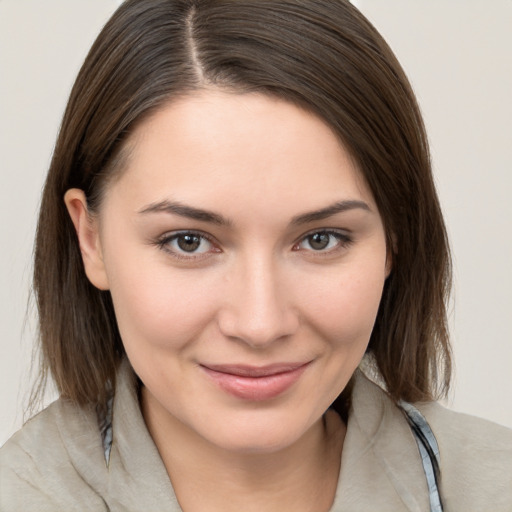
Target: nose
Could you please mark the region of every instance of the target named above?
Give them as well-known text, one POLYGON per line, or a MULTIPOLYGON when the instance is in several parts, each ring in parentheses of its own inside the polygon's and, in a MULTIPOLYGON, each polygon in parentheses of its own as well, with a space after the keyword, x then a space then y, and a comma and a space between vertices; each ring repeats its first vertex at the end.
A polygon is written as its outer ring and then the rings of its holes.
POLYGON ((270 261, 255 257, 251 260, 240 265, 238 269, 230 273, 224 303, 218 315, 218 324, 221 331, 227 337, 238 340, 254 348, 262 349, 267 347, 276 341, 290 336, 296 332, 299 324, 298 314, 291 303, 291 293, 276 265, 270 261))

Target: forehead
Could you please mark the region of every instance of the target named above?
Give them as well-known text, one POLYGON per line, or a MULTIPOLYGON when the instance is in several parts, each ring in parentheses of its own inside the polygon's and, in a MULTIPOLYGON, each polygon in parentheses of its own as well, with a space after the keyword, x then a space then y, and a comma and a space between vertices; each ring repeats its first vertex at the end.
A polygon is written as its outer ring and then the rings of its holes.
POLYGON ((169 103, 139 125, 127 143, 129 157, 117 186, 118 190, 138 204, 170 199, 200 204, 207 208, 229 207, 221 201, 256 207, 288 204, 292 207, 300 205, 303 210, 305 200, 312 209, 342 199, 362 199, 373 205, 373 199, 357 166, 336 135, 326 123, 318 117, 288 102, 259 94, 237 94, 212 90, 202 91, 169 103))

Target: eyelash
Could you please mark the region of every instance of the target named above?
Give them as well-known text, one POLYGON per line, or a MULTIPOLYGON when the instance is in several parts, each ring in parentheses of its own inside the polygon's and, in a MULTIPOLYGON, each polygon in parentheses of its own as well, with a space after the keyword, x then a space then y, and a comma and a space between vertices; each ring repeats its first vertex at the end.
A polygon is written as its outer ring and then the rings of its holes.
POLYGON ((198 260, 212 252, 220 253, 221 251, 215 244, 212 238, 203 232, 195 231, 180 231, 170 234, 166 234, 157 240, 156 241, 156 245, 162 250, 179 260, 198 260), (181 237, 186 237, 184 236, 197 237, 202 241, 206 241, 215 249, 212 251, 210 250, 203 253, 191 252, 187 255, 186 251, 173 250, 169 246, 172 242, 177 240, 181 237))
POLYGON ((337 242, 336 246, 326 250, 320 249, 321 250, 305 249, 307 251, 319 256, 327 256, 337 252, 337 251, 348 248, 353 243, 353 239, 346 232, 332 229, 321 229, 319 230, 315 230, 305 234, 301 238, 298 242, 293 245, 293 250, 297 251, 301 250, 299 246, 315 235, 327 235, 335 238, 337 242))
MULTIPOLYGON (((198 260, 208 256, 212 252, 218 253, 222 252, 216 245, 211 237, 205 233, 198 231, 180 231, 170 234, 166 234, 155 241, 155 245, 173 257, 180 260, 198 260), (207 242, 214 248, 213 252, 211 249, 202 253, 193 252, 187 253, 186 251, 174 250, 169 247, 171 243, 184 236, 196 237, 203 241, 207 242)), ((319 256, 326 256, 336 252, 339 250, 348 248, 353 242, 353 239, 345 232, 334 230, 323 229, 311 231, 302 236, 298 242, 294 243, 292 250, 297 251, 305 250, 319 256), (335 238, 338 242, 336 246, 327 250, 301 249, 300 245, 315 235, 327 235, 335 238)))

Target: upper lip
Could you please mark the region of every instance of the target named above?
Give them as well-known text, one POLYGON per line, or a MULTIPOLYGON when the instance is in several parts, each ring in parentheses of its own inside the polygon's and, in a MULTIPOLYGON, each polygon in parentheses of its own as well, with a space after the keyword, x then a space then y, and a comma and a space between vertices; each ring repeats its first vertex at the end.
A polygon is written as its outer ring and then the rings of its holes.
POLYGON ((243 377, 264 377, 293 371, 306 365, 310 362, 294 362, 278 363, 262 366, 256 366, 241 364, 201 364, 205 368, 217 372, 243 377))

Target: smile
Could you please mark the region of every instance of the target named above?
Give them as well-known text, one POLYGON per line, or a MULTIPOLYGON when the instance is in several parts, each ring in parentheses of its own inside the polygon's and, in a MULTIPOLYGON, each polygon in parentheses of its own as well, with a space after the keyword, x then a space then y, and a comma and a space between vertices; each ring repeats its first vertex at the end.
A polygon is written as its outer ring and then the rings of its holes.
POLYGON ((286 391, 299 379, 311 362, 305 363, 280 363, 262 367, 257 367, 242 365, 201 365, 202 370, 224 391, 238 398, 251 401, 264 401, 278 396, 286 391))

